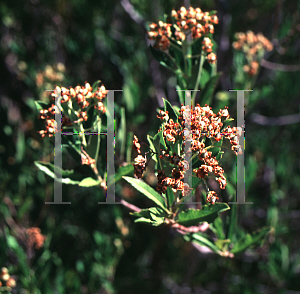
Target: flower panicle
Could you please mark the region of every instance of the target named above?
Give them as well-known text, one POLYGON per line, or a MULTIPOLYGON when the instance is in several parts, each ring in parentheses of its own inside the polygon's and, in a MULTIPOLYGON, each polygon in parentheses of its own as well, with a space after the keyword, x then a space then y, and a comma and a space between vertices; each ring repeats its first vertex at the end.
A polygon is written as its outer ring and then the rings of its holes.
MULTIPOLYGON (((193 169, 193 171, 197 177, 204 180, 212 175, 218 183, 221 189, 225 189, 227 182, 223 169, 217 160, 208 149, 213 146, 205 146, 203 139, 206 137, 219 142, 223 137, 230 141, 232 151, 236 154, 241 154, 241 147, 239 144, 239 139, 243 132, 241 127, 228 127, 223 128, 223 123, 230 118, 228 107, 221 109, 215 114, 207 104, 203 107, 198 104, 193 108, 187 107, 182 104, 179 111, 178 122, 169 117, 168 112, 160 111, 157 117, 162 120, 163 127, 159 130, 163 130, 162 134, 163 138, 167 145, 174 144, 181 144, 180 154, 170 151, 169 148, 161 148, 158 155, 159 159, 168 162, 172 167, 170 175, 166 175, 164 170, 158 170, 157 177, 157 189, 160 193, 165 194, 168 186, 175 192, 181 191, 182 196, 187 196, 193 189, 187 184, 183 182, 184 177, 186 172, 189 168, 189 162, 185 161, 184 151, 185 143, 188 139, 191 143, 189 152, 196 154, 202 163, 199 168, 193 169), (188 130, 186 125, 191 126, 188 130)), ((138 153, 134 165, 136 178, 141 178, 146 167, 146 157, 141 156, 140 148, 140 144, 136 136, 134 136, 133 145, 138 153)), ((214 204, 218 198, 216 192, 211 192, 207 197, 209 203, 214 204)))
POLYGON ((212 51, 213 45, 209 37, 214 33, 214 26, 219 21, 217 16, 208 12, 204 12, 199 8, 190 7, 189 9, 182 7, 177 11, 173 9, 170 16, 168 18, 166 23, 159 21, 156 23, 151 23, 149 26, 148 38, 154 41, 154 48, 165 51, 167 51, 171 45, 171 42, 177 42, 180 46, 187 38, 188 34, 191 34, 193 40, 203 37, 203 45, 202 50, 208 54, 207 58, 209 63, 215 63, 216 59, 216 55, 212 51))
POLYGON ((62 114, 61 127, 61 131, 63 131, 63 127, 71 126, 88 120, 87 108, 91 105, 101 113, 105 113, 106 109, 103 103, 106 96, 108 92, 103 85, 99 87, 94 91, 90 84, 86 82, 84 86, 77 86, 74 88, 56 87, 54 92, 50 96, 54 103, 53 102, 49 108, 40 110, 39 117, 40 119, 44 120, 45 129, 38 132, 42 137, 42 138, 46 136, 50 137, 54 136, 57 129, 55 118, 55 113, 60 113, 62 114), (53 104, 61 97, 60 104, 68 104, 68 107, 73 109, 73 111, 78 118, 77 120, 71 121, 70 117, 64 111, 62 107, 59 112, 57 105, 53 104), (75 106, 74 103, 77 104, 78 112, 73 107, 75 106))
POLYGON ((257 74, 259 69, 259 60, 263 55, 265 51, 273 51, 273 45, 262 33, 255 34, 251 31, 247 31, 246 33, 242 32, 235 33, 236 42, 235 40, 232 45, 235 50, 243 52, 246 56, 247 62, 243 67, 244 72, 251 77, 257 74))

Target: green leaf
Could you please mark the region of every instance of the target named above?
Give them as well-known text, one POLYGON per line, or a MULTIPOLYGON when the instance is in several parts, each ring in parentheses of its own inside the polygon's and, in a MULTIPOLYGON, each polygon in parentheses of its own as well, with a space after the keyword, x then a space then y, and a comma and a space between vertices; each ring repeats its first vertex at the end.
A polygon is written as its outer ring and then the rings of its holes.
MULTIPOLYGON (((133 165, 131 164, 126 164, 128 165, 124 166, 119 167, 119 168, 115 175, 115 183, 116 183, 120 180, 121 180, 123 176, 131 174, 133 175, 134 169, 133 165)), ((109 182, 109 187, 112 183, 109 182)))
POLYGON ((203 106, 206 104, 210 105, 209 104, 211 103, 214 91, 218 82, 219 77, 223 74, 221 73, 217 73, 216 75, 211 77, 209 81, 207 82, 205 87, 203 91, 200 92, 201 94, 200 104, 203 106))
POLYGON ((83 179, 79 184, 79 186, 84 187, 90 187, 97 186, 101 183, 100 182, 90 177, 83 179))
POLYGON ((168 206, 169 207, 171 207, 173 203, 175 200, 175 195, 171 187, 169 186, 167 186, 166 195, 168 206))
POLYGON ((240 253, 244 251, 251 246, 262 242, 266 236, 272 229, 271 227, 263 227, 262 229, 258 231, 251 234, 252 235, 248 234, 234 244, 234 246, 231 251, 231 253, 235 254, 240 253))
POLYGON ((120 150, 120 160, 124 161, 125 153, 126 135, 126 122, 125 109, 123 106, 121 109, 121 118, 120 125, 116 133, 117 133, 117 141, 119 145, 120 143, 120 147, 117 148, 120 150))
MULTIPOLYGON (((212 144, 212 146, 219 146, 221 147, 223 143, 223 136, 219 142, 217 140, 216 141, 214 137, 211 137, 210 140, 212 144)), ((217 147, 213 148, 210 148, 209 151, 212 152, 212 156, 217 156, 221 150, 221 148, 217 147)))
POLYGON ((161 131, 157 133, 154 137, 154 143, 155 145, 158 149, 159 152, 161 148, 167 149, 166 143, 164 139, 163 132, 163 128, 161 131))
POLYGON ((142 209, 138 212, 130 212, 131 215, 138 217, 149 218, 150 220, 150 212, 149 208, 145 209, 142 209))
POLYGON ((92 93, 95 93, 98 89, 99 85, 101 81, 102 80, 98 80, 94 82, 92 86, 92 93))
POLYGON ((143 194, 148 198, 154 202, 165 211, 168 213, 171 213, 167 210, 166 205, 165 200, 164 200, 162 195, 161 195, 157 192, 154 189, 144 182, 138 179, 131 178, 129 177, 124 176, 121 178, 123 178, 128 182, 135 188, 143 194))
POLYGON ((225 236, 223 228, 223 222, 221 217, 219 215, 215 220, 213 224, 213 226, 215 229, 215 233, 218 239, 224 240, 225 238, 225 236))
POLYGON ((149 209, 150 213, 150 218, 152 221, 152 225, 157 226, 165 222, 164 221, 164 220, 168 215, 165 211, 160 208, 154 207, 152 207, 149 209))
POLYGON ((18 133, 16 145, 16 150, 15 159, 16 163, 20 163, 24 158, 26 150, 25 137, 24 132, 20 129, 19 128, 18 133))
POLYGON ((39 113, 41 111, 39 110, 47 109, 48 107, 48 103, 43 102, 39 101, 34 101, 35 103, 36 108, 39 113))
MULTIPOLYGON (((197 177, 192 177, 192 187, 194 191, 202 182, 202 179, 201 179, 197 177)), ((194 165, 193 166, 194 168, 194 165)))
POLYGON ((158 61, 163 65, 167 65, 165 66, 171 69, 174 70, 178 69, 177 68, 176 63, 174 62, 168 54, 162 51, 154 49, 150 44, 150 51, 154 58, 158 61))
POLYGON ((62 136, 62 142, 63 148, 66 148, 75 161, 76 162, 81 162, 81 143, 78 134, 73 134, 72 136, 68 135, 69 136, 62 136))
POLYGON ((228 204, 224 203, 217 203, 213 205, 203 205, 203 206, 201 210, 189 209, 180 213, 179 214, 176 221, 180 224, 184 225, 185 226, 190 226, 197 225, 201 222, 206 222, 210 223, 214 221, 218 216, 218 213, 228 210, 229 208, 228 204))
MULTIPOLYGON (((157 148, 154 144, 154 138, 149 135, 147 135, 147 139, 149 143, 150 149, 157 153, 158 152, 157 148)), ((155 162, 158 162, 158 156, 159 156, 158 154, 154 154, 152 157, 155 162)))
POLYGON ((213 10, 209 12, 209 16, 214 15, 218 14, 217 13, 217 11, 215 10, 213 10))
POLYGON ((200 82, 200 89, 205 89, 206 84, 207 84, 210 79, 210 75, 208 71, 203 68, 202 70, 200 82))
POLYGON ((196 243, 202 246, 205 246, 212 250, 214 252, 221 255, 222 253, 216 245, 211 241, 207 238, 209 237, 204 234, 198 233, 194 233, 190 235, 185 235, 184 238, 185 240, 196 243))
MULTIPOLYGON (((96 132, 98 132, 98 134, 96 135, 89 135, 87 150, 86 150, 90 157, 96 160, 96 162, 97 162, 99 151, 100 146, 101 136, 99 133, 101 132, 101 120, 99 120, 98 122, 97 120, 96 132)), ((98 121, 98 114, 96 117, 98 121)))
POLYGON ((231 208, 228 218, 229 216, 229 220, 227 230, 227 238, 231 240, 232 242, 236 240, 234 238, 237 227, 237 204, 233 204, 230 206, 231 208))
POLYGON ((152 207, 148 209, 142 209, 142 210, 138 212, 130 213, 131 215, 139 217, 135 222, 145 222, 150 223, 155 226, 157 226, 163 223, 164 222, 164 218, 169 215, 166 212, 160 208, 156 207, 152 207))
POLYGON ((229 239, 223 240, 218 239, 218 240, 215 241, 215 245, 221 250, 223 251, 224 247, 226 244, 230 243, 230 240, 229 239))
MULTIPOLYGON (((180 106, 181 104, 185 104, 185 94, 183 90, 182 92, 182 87, 181 87, 178 85, 176 85, 176 89, 179 99, 180 106)), ((183 79, 180 75, 177 75, 178 84, 179 82, 182 86, 184 80, 183 79)))
POLYGON ((176 123, 178 123, 178 117, 176 112, 173 108, 169 101, 163 98, 164 104, 164 111, 168 111, 169 118, 174 119, 172 120, 176 123))
MULTIPOLYGON (((160 149, 166 150, 167 148, 163 135, 163 130, 162 130, 156 134, 153 138, 151 136, 147 135, 147 137, 150 147, 153 151, 157 153, 158 154, 154 154, 152 158, 158 163, 159 163, 159 159, 160 149)), ((162 169, 161 165, 159 168, 162 169)))
POLYGON ((38 168, 49 176, 61 183, 68 184, 76 185, 80 183, 81 182, 77 180, 73 180, 75 175, 73 170, 63 170, 60 168, 55 166, 51 163, 47 163, 38 161, 35 161, 34 163, 38 168), (59 174, 61 171, 62 175, 62 179, 58 179, 55 173, 56 169, 59 174))
POLYGON ((144 222, 152 224, 153 222, 152 223, 151 219, 146 218, 142 217, 138 219, 137 219, 134 221, 135 223, 140 222, 144 222))

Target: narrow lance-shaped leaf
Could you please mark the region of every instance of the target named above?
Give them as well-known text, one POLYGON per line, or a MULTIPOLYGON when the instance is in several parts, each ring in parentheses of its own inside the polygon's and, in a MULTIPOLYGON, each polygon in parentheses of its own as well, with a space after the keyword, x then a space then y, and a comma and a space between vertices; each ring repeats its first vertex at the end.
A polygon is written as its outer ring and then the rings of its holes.
POLYGON ((110 177, 110 180, 108 182, 108 186, 110 186, 113 184, 113 180, 116 184, 119 180, 121 180, 123 176, 130 175, 132 175, 133 177, 134 168, 132 164, 128 164, 125 166, 121 166, 115 174, 114 178, 112 177, 110 177))
POLYGON ((185 240, 196 243, 202 246, 205 246, 212 250, 214 252, 220 255, 222 254, 222 253, 216 245, 211 241, 208 238, 205 234, 198 233, 194 233, 190 235, 185 235, 184 238, 185 240))
POLYGON ((223 221, 221 217, 219 215, 215 220, 213 224, 214 229, 215 227, 215 232, 218 239, 224 240, 225 238, 225 236, 223 228, 223 221))
POLYGON ((39 101, 35 101, 35 105, 38 112, 40 112, 40 110, 46 109, 48 108, 48 104, 44 102, 39 101))
POLYGON ((152 207, 148 209, 142 209, 141 211, 132 213, 130 214, 137 217, 140 217, 134 221, 136 222, 145 222, 150 223, 155 226, 157 226, 163 223, 164 222, 164 218, 168 215, 165 211, 158 207, 152 207))
POLYGON ((168 205, 170 208, 175 200, 175 195, 171 187, 169 186, 168 186, 166 192, 166 196, 168 205))
POLYGON ((95 93, 98 89, 99 85, 101 81, 99 80, 98 80, 94 82, 92 86, 92 93, 95 93))
POLYGON ((219 73, 214 76, 212 76, 210 80, 207 82, 205 87, 203 91, 202 93, 201 91, 201 96, 200 103, 201 105, 210 104, 213 96, 214 91, 216 87, 218 80, 222 73, 219 73))
POLYGON ((164 111, 168 111, 169 118, 173 119, 173 120, 176 124, 178 121, 178 117, 175 110, 173 108, 169 101, 163 98, 164 104, 164 111))
POLYGON ((124 179, 128 182, 135 188, 143 194, 148 198, 154 202, 161 208, 168 213, 170 213, 167 209, 165 201, 163 198, 164 197, 154 190, 154 189, 144 182, 138 179, 131 178, 129 177, 123 176, 123 180, 124 179))
POLYGON ((180 224, 184 225, 185 226, 191 226, 199 224, 201 222, 205 222, 203 221, 210 223, 214 221, 218 216, 218 213, 228 210, 229 208, 228 204, 224 203, 217 203, 213 205, 203 205, 202 209, 200 210, 189 209, 186 211, 181 212, 178 216, 176 221, 180 224))
POLYGON ((38 168, 49 176, 56 180, 65 184, 79 185, 78 184, 81 182, 77 180, 74 180, 74 171, 72 170, 63 170, 58 167, 56 167, 52 164, 51 163, 47 163, 35 161, 34 163, 38 168), (62 174, 62 178, 60 179, 59 180, 55 174, 55 170, 62 174))
POLYGON ((232 206, 231 204, 231 209, 230 213, 228 217, 229 217, 229 221, 227 229, 227 238, 231 240, 232 241, 234 241, 235 233, 235 232, 237 228, 237 204, 233 204, 232 206))
MULTIPOLYGON (((147 139, 149 143, 150 148, 152 151, 157 153, 158 151, 155 145, 154 144, 154 138, 149 135, 147 135, 147 139)), ((154 154, 152 157, 152 159, 156 162, 158 162, 158 154, 154 154)))
POLYGON ((79 184, 79 186, 84 187, 90 187, 97 186, 101 183, 99 181, 94 179, 90 177, 83 179, 79 184))
POLYGON ((263 227, 262 229, 258 231, 251 234, 252 235, 248 234, 234 244, 234 246, 231 251, 231 253, 235 254, 240 253, 244 251, 251 246, 258 243, 262 242, 266 236, 272 229, 271 227, 263 227))

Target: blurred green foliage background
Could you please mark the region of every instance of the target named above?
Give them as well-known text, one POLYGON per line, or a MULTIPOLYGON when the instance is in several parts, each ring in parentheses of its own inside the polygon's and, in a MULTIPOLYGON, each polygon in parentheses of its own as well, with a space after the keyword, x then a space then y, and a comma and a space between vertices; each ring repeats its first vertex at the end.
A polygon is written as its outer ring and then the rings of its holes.
MULTIPOLYGON (((272 63, 272 68, 263 67, 253 87, 254 91, 246 97, 245 117, 246 125, 246 201, 253 201, 254 205, 239 205, 239 223, 247 233, 266 225, 274 226, 274 231, 262 246, 231 259, 227 259, 196 249, 179 235, 164 226, 156 228, 134 223, 128 209, 119 205, 96 205, 103 195, 93 189, 63 186, 63 201, 71 201, 72 205, 45 205, 45 201, 53 201, 53 180, 35 167, 34 160, 53 162, 53 138, 41 138, 37 132, 41 127, 34 101, 48 99, 44 91, 57 85, 70 86, 83 85, 86 80, 91 83, 100 79, 108 89, 124 90, 116 95, 116 120, 118 129, 123 106, 126 118, 126 151, 116 144, 116 160, 118 165, 132 160, 130 141, 134 133, 145 143, 147 134, 154 135, 160 123, 156 116, 156 108, 163 106, 161 97, 167 98, 173 105, 178 105, 174 76, 153 59, 148 48, 149 42, 146 38, 147 24, 163 18, 163 14, 184 5, 184 1, 166 0, 80 1, 50 0, 12 1, 2 0, 0 4, 0 35, 0 122, 0 266, 6 266, 18 283, 13 293, 234 293, 300 293, 300 196, 300 139, 299 135, 300 109, 300 68, 297 63, 300 59, 300 2, 291 0, 245 1, 229 0, 201 1, 191 0, 191 6, 198 7, 205 11, 217 10, 220 23, 216 27, 215 40, 218 45, 218 70, 223 73, 218 84, 212 106, 215 112, 227 105, 233 118, 236 114, 236 94, 228 91, 237 87, 235 80, 238 64, 231 46, 235 33, 249 30, 262 33, 273 42, 275 49, 264 58, 272 63), (30 227, 39 227, 46 240, 42 249, 30 249, 24 233, 30 227), (59 63, 65 64, 65 69, 60 67, 59 63), (277 64, 294 65, 285 67, 277 64)), ((116 195, 142 207, 148 207, 143 197, 123 181, 116 188, 116 195)), ((224 169, 231 187, 235 187, 235 157, 224 157, 224 169)), ((234 192, 230 190, 221 194, 225 202, 234 192)), ((146 176, 147 181, 153 184, 153 175, 150 171, 146 176)), ((78 164, 70 160, 66 162, 75 168, 78 164)))

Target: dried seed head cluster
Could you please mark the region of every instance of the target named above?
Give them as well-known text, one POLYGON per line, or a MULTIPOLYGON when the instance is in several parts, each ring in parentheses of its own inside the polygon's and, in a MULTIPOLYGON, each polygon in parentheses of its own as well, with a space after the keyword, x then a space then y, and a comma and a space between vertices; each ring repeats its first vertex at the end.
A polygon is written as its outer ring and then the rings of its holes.
POLYGON ((236 155, 241 153, 241 149, 239 143, 239 138, 242 133, 242 127, 227 127, 223 129, 221 134, 221 130, 224 121, 230 118, 227 106, 216 114, 210 108, 206 103, 205 107, 201 107, 198 103, 196 107, 189 110, 189 108, 182 105, 180 111, 180 115, 178 118, 180 124, 183 131, 179 132, 179 135, 183 136, 183 140, 187 140, 190 136, 191 144, 191 151, 195 151, 200 153, 203 152, 204 144, 202 141, 203 137, 204 136, 208 138, 213 138, 218 142, 224 137, 229 140, 232 146, 231 148, 235 153, 236 155), (189 133, 188 129, 184 128, 186 124, 190 125, 191 130, 189 133))
POLYGON ((172 9, 171 15, 168 19, 167 23, 160 21, 156 23, 151 23, 149 26, 150 30, 148 33, 148 38, 155 41, 154 48, 162 50, 168 50, 172 41, 177 42, 180 46, 184 40, 185 41, 188 35, 191 34, 193 40, 203 37, 202 48, 205 52, 210 53, 207 58, 210 63, 214 63, 216 59, 216 54, 211 53, 213 44, 209 38, 210 35, 214 34, 214 24, 218 24, 218 18, 216 15, 212 15, 208 12, 202 12, 200 8, 195 8, 191 7, 187 10, 185 7, 181 7, 178 11, 172 9))
POLYGON ((39 249, 44 246, 44 242, 46 238, 45 236, 41 234, 41 230, 39 228, 35 227, 30 227, 32 228, 27 229, 26 234, 27 232, 28 240, 28 247, 33 248, 31 247, 35 246, 35 249, 39 249))
POLYGON ((0 276, 0 290, 2 290, 1 287, 5 286, 9 288, 9 289, 6 290, 10 290, 10 288, 12 288, 16 286, 16 280, 11 277, 7 268, 6 267, 2 267, 1 269, 0 276))
MULTIPOLYGON (((203 179, 213 175, 219 184, 221 189, 225 189, 227 182, 225 177, 223 168, 219 164, 218 160, 212 154, 208 149, 215 146, 205 146, 205 138, 209 138, 217 142, 224 138, 228 139, 231 144, 231 148, 236 154, 241 154, 241 147, 239 144, 239 139, 243 132, 241 127, 226 127, 222 129, 224 121, 230 117, 227 107, 220 109, 219 113, 214 113, 208 105, 201 107, 198 103, 195 108, 190 109, 182 105, 180 111, 180 115, 177 122, 170 118, 168 111, 160 111, 157 117, 161 119, 163 127, 159 129, 162 133, 165 142, 169 142, 169 144, 174 144, 179 143, 181 147, 180 154, 173 153, 167 148, 166 150, 160 149, 159 159, 169 162, 173 167, 170 177, 166 175, 164 170, 159 170, 157 175, 158 183, 157 190, 161 193, 166 193, 167 187, 170 186, 174 192, 181 191, 183 196, 187 196, 192 189, 182 181, 186 172, 189 168, 189 163, 184 158, 184 152, 185 142, 189 141, 191 146, 188 151, 191 155, 196 154, 202 164, 197 168, 192 170, 198 178, 203 179), (190 132, 185 126, 190 125, 190 132)), ((145 159, 141 154, 136 159, 135 170, 141 178, 142 174, 140 171, 145 169, 145 159)), ((213 204, 218 198, 216 192, 210 192, 207 197, 207 201, 213 204)), ((135 138, 134 145, 137 142, 135 138)))
POLYGON ((214 191, 209 191, 207 197, 206 202, 209 203, 215 204, 216 200, 220 199, 218 198, 216 192, 214 191))
POLYGON ((133 148, 139 153, 137 154, 141 154, 141 149, 140 151, 141 147, 141 144, 140 144, 138 139, 137 136, 134 135, 133 146, 133 148))
POLYGON ((134 168, 134 174, 135 178, 142 178, 144 172, 146 168, 146 163, 147 161, 146 154, 144 158, 142 155, 138 155, 134 160, 135 163, 133 164, 134 168))
MULTIPOLYGON (((61 93, 61 104, 68 103, 68 109, 77 116, 78 120, 72 121, 67 114, 65 114, 62 107, 62 127, 61 132, 64 126, 65 127, 88 120, 87 109, 88 105, 92 106, 100 112, 105 114, 106 110, 103 101, 106 96, 108 92, 103 85, 93 92, 90 84, 86 82, 85 86, 78 86, 74 88, 56 87, 56 91, 50 95, 54 101, 58 98, 57 92, 61 93)), ((48 136, 51 137, 54 135, 56 126, 55 115, 56 106, 53 104, 47 109, 41 110, 39 118, 43 119, 45 123, 45 129, 40 131, 39 132, 42 137, 48 136)))
MULTIPOLYGON (((166 193, 167 188, 168 186, 172 188, 173 192, 181 191, 182 192, 182 196, 188 196, 192 189, 188 184, 181 181, 184 177, 184 171, 185 171, 183 167, 184 166, 184 162, 183 160, 179 162, 178 161, 177 167, 173 168, 172 171, 171 177, 166 176, 164 171, 163 170, 159 170, 158 172, 157 179, 158 180, 157 189, 160 193, 166 193)), ((175 157, 176 156, 175 152, 171 157, 175 157)))
MULTIPOLYGON (((39 70, 36 75, 35 80, 35 81, 37 88, 40 92, 40 97, 42 101, 47 101, 48 99, 48 92, 45 90, 53 89, 54 86, 58 84, 62 84, 65 80, 65 73, 66 69, 64 64, 62 63, 56 63, 58 64, 51 65, 49 64, 45 66, 43 70, 39 70)), ((24 76, 23 80, 28 74, 28 69, 24 69, 19 75, 24 76)))
POLYGON ((53 83, 59 83, 63 82, 64 78, 65 68, 64 64, 60 63, 59 63, 54 66, 48 65, 47 65, 43 71, 39 71, 36 76, 36 84, 38 88, 42 87, 46 83, 50 83, 50 85, 51 87, 53 83))
POLYGON ((257 74, 259 67, 259 60, 263 55, 265 51, 273 51, 273 44, 265 37, 260 33, 256 35, 251 31, 247 31, 246 33, 240 32, 235 34, 236 41, 232 44, 234 49, 241 51, 245 54, 248 64, 244 64, 244 71, 250 76, 257 74))

